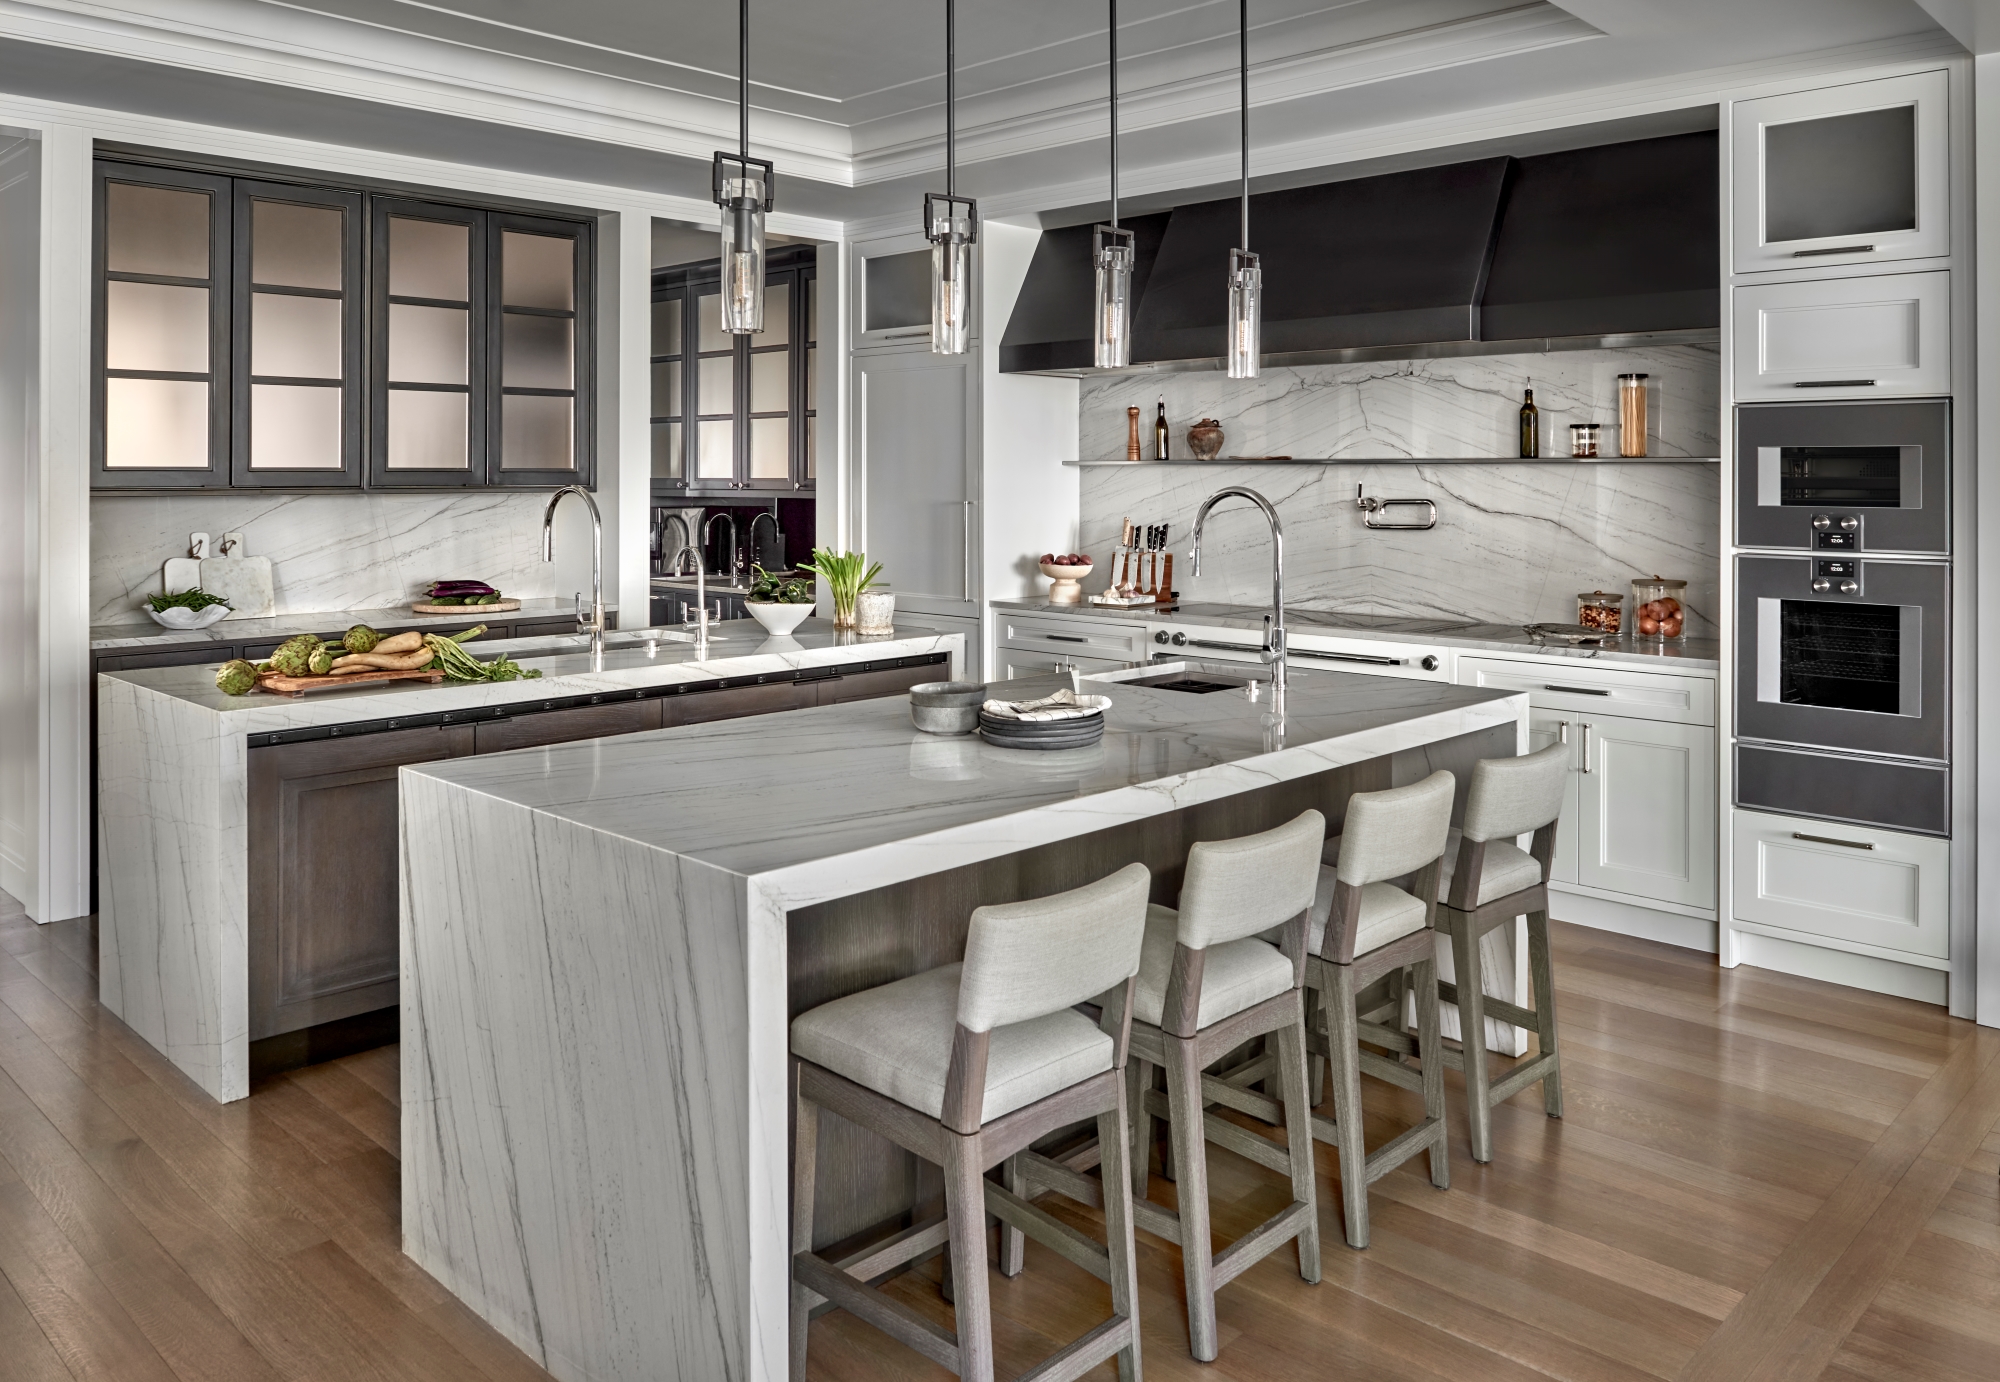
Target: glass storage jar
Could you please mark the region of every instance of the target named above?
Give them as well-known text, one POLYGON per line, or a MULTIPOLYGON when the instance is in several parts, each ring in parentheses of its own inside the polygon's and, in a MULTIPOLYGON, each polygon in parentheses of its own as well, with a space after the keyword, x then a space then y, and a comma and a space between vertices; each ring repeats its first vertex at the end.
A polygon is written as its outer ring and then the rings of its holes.
POLYGON ((1684 637, 1686 580, 1664 579, 1656 576, 1632 581, 1632 601, 1633 609, 1631 634, 1641 640, 1658 642, 1679 641, 1684 637))
POLYGON ((1573 423, 1569 426, 1571 442, 1570 455, 1575 458, 1595 458, 1600 455, 1599 446, 1600 423, 1573 423))
POLYGON ((1577 624, 1607 637, 1615 637, 1621 633, 1624 595, 1599 591, 1577 594, 1577 624))
POLYGON ((1648 406, 1647 397, 1647 373, 1628 373, 1617 375, 1619 403, 1619 454, 1623 457, 1645 457, 1647 453, 1648 406))

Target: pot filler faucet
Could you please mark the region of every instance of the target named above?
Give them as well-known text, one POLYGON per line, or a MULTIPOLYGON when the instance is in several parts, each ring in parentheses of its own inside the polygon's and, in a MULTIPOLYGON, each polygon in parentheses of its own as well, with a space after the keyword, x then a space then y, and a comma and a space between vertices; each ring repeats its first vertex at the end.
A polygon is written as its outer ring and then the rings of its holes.
POLYGON ((1282 696, 1287 686, 1285 654, 1287 643, 1283 597, 1283 538, 1281 521, 1273 505, 1259 493, 1244 486, 1229 486, 1219 490, 1203 501, 1195 516, 1190 557, 1191 573, 1197 577, 1201 570, 1201 545, 1204 522, 1211 509, 1221 501, 1231 497, 1242 498, 1257 506, 1270 526, 1272 543, 1272 613, 1264 617, 1264 642, 1260 652, 1261 661, 1272 667, 1273 692, 1282 696))
MULTIPOLYGON (((574 494, 584 501, 590 512, 593 537, 593 586, 591 611, 587 625, 583 622, 579 608, 579 630, 590 633, 590 648, 593 659, 601 660, 606 629, 606 618, 602 595, 602 556, 603 552, 601 518, 597 504, 588 491, 577 485, 568 485, 555 491, 545 511, 542 534, 542 559, 546 562, 554 561, 553 519, 560 501, 567 495, 574 494)), ((580 608, 582 594, 578 591, 577 603, 580 608)))

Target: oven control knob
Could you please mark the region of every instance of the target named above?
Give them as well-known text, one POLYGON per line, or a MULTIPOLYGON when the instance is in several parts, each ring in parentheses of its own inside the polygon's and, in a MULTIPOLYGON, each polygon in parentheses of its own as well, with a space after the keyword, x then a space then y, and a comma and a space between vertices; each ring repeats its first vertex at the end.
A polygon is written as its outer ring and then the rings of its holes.
POLYGON ((1425 655, 1420 662, 1420 667, 1425 671, 1434 671, 1438 669, 1439 661, 1437 657, 1433 655, 1425 655))
POLYGON ((1165 645, 1169 640, 1169 636, 1166 631, 1162 630, 1154 632, 1153 639, 1155 643, 1165 645))
POLYGON ((1811 517, 1810 522, 1812 528, 1817 531, 1828 531, 1832 526, 1832 520, 1829 515, 1821 514, 1816 514, 1811 517))
POLYGON ((1845 532, 1853 532, 1859 529, 1860 523, 1858 516, 1852 515, 1844 515, 1838 521, 1838 527, 1845 532))
POLYGON ((1859 582, 1849 577, 1840 581, 1837 588, 1840 594, 1851 596, 1856 595, 1860 592, 1859 582))
POLYGON ((1183 646, 1188 642, 1187 637, 1184 633, 1176 631, 1172 636, 1172 643, 1176 646, 1183 646))
POLYGON ((1825 577, 1815 577, 1810 583, 1810 588, 1813 593, 1823 594, 1832 591, 1832 581, 1825 577))

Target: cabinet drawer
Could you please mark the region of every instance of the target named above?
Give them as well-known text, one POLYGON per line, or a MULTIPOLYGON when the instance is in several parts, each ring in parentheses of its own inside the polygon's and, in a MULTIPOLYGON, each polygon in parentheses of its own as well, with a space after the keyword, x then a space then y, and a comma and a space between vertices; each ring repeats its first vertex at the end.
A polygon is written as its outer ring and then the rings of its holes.
POLYGON ((1052 653, 1124 662, 1145 661, 1148 655, 1147 631, 1143 625, 1061 618, 1016 616, 1003 612, 999 616, 998 643, 1006 649, 1052 653))
POLYGON ((1024 678, 1074 670, 1086 675, 1123 668, 1130 660, 1081 657, 1060 653, 1043 654, 1002 648, 998 653, 1000 680, 1010 681, 1024 678))
POLYGON ((1738 809, 1732 812, 1733 878, 1732 909, 1735 919, 1940 960, 1948 958, 1949 841, 1870 827, 1786 817, 1738 809))
POLYGON ((1572 658, 1530 662, 1463 656, 1458 659, 1458 684, 1514 692, 1527 691, 1534 709, 1610 715, 1702 725, 1715 724, 1715 684, 1712 679, 1582 663, 1572 658))
POLYGON ((1737 401, 1820 398, 1861 398, 1947 394, 1951 390, 1949 272, 1937 271, 1800 282, 1771 283, 1734 289, 1735 393, 1737 401))
POLYGON ((651 699, 514 715, 499 720, 480 722, 474 726, 474 751, 481 754, 659 729, 661 722, 661 700, 651 699))

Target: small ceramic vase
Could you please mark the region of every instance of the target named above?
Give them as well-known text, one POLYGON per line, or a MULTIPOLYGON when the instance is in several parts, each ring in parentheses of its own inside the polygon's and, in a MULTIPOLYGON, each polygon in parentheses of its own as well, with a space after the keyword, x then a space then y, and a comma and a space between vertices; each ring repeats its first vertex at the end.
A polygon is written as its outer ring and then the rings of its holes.
POLYGON ((1219 453, 1224 441, 1224 433, 1218 419, 1203 418, 1190 428, 1187 434, 1187 442, 1194 458, 1201 461, 1213 460, 1219 453))
POLYGON ((887 634, 894 632, 894 592, 886 589, 870 589, 859 594, 856 601, 858 632, 865 636, 887 634))

